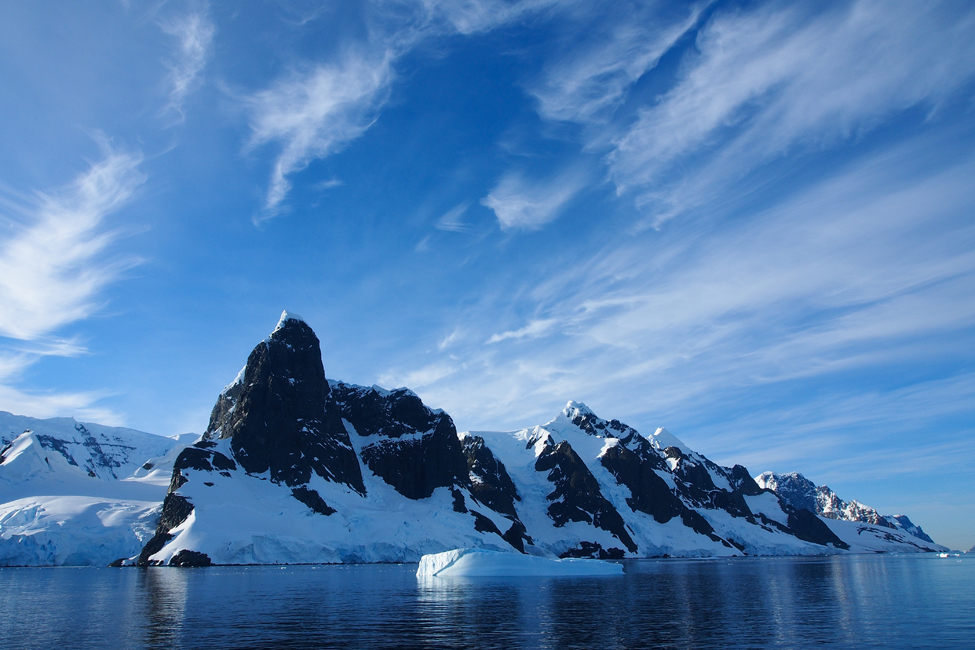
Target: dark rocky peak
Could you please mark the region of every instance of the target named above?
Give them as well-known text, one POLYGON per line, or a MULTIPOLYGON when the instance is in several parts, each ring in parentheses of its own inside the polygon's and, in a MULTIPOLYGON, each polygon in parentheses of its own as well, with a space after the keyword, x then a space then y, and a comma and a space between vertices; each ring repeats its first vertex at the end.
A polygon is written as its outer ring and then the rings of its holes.
POLYGON ((270 473, 270 479, 293 487, 308 483, 313 472, 328 480, 346 484, 364 494, 360 467, 324 373, 319 340, 311 328, 297 316, 284 312, 277 326, 270 336, 254 347, 239 378, 218 397, 204 440, 231 438, 232 454, 245 471, 252 474, 270 473))
MULTIPOLYGON (((569 522, 584 522, 611 533, 631 552, 636 552, 637 546, 630 536, 623 518, 615 508, 602 494, 598 483, 584 462, 565 440, 553 445, 546 445, 536 459, 535 471, 548 472, 547 477, 555 489, 546 497, 550 503, 547 511, 557 528, 569 522)), ((603 552, 613 557, 614 553, 611 549, 603 552)), ((623 554, 622 549, 617 549, 619 557, 623 554)))
POLYGON ((479 436, 467 434, 461 441, 467 464, 470 483, 470 493, 473 498, 496 512, 516 518, 515 501, 520 501, 520 497, 514 484, 502 463, 487 446, 483 438, 479 436))
MULTIPOLYGON (((625 500, 633 511, 640 511, 653 517, 658 523, 665 523, 674 517, 680 515, 686 508, 677 496, 672 493, 669 486, 654 470, 654 463, 644 457, 645 450, 632 451, 618 443, 606 450, 599 459, 602 465, 616 478, 617 482, 629 488, 632 495, 625 500)), ((649 458, 660 460, 655 454, 651 454, 649 458)))
POLYGON ((449 415, 441 410, 430 409, 411 391, 404 389, 389 391, 374 386, 368 388, 333 381, 332 391, 339 414, 353 426, 361 438, 378 437, 374 440, 365 440, 365 446, 361 450, 361 458, 370 470, 406 497, 413 499, 428 498, 437 487, 469 487, 468 465, 454 424, 449 415))
POLYGON ((581 430, 591 435, 604 438, 619 438, 624 444, 628 444, 639 435, 635 429, 615 419, 607 421, 600 418, 588 407, 582 402, 569 401, 560 415, 581 430))
POLYGON ((763 472, 756 481, 759 486, 772 491, 784 502, 796 509, 805 509, 817 514, 817 489, 814 483, 805 478, 802 474, 795 472, 784 474, 776 474, 772 472, 763 472))
POLYGON ((748 470, 743 465, 736 464, 730 469, 729 481, 735 491, 748 496, 757 496, 764 491, 751 476, 748 470))
POLYGON ((331 381, 330 385, 334 399, 343 417, 350 422, 360 436, 382 435, 391 438, 397 438, 409 434, 426 433, 434 430, 444 412, 426 407, 418 396, 407 388, 385 390, 377 386, 367 387, 358 386, 338 381, 331 381))

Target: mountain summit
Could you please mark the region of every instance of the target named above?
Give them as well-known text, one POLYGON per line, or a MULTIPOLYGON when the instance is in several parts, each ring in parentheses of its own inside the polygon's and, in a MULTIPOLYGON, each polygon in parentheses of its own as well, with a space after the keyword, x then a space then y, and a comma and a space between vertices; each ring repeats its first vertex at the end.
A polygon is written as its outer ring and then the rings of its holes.
POLYGON ((756 483, 744 466, 722 467, 694 451, 662 427, 648 437, 618 420, 603 420, 582 402, 571 402, 549 423, 512 432, 458 432, 447 412, 429 408, 412 390, 358 386, 325 378, 318 338, 304 320, 285 311, 274 331, 254 348, 238 378, 218 396, 206 433, 198 443, 184 449, 176 460, 157 530, 139 557, 139 563, 180 565, 252 563, 414 561, 424 554, 464 546, 552 556, 614 558, 670 555, 811 554, 856 549, 862 532, 834 528, 808 506, 756 483))

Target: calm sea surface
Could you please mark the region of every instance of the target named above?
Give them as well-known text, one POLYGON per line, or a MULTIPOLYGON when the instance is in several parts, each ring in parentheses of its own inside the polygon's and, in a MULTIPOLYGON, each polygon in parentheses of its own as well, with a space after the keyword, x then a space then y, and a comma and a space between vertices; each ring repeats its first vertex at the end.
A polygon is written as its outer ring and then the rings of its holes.
POLYGON ((975 557, 871 556, 821 558, 746 558, 714 560, 650 560, 625 562, 625 577, 607 578, 416 580, 416 565, 305 566, 188 569, 0 568, 0 648, 210 648, 479 648, 740 648, 832 646, 836 647, 975 648, 975 557))

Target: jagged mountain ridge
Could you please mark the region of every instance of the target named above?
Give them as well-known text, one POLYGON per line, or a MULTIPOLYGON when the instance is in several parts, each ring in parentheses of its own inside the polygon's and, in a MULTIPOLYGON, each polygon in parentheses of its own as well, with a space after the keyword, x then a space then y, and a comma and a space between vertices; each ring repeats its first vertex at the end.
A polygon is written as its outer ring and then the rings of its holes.
POLYGON ((142 563, 167 564, 403 561, 448 548, 471 546, 546 555, 620 557, 814 553, 875 550, 941 550, 907 534, 913 524, 904 517, 897 530, 874 524, 830 519, 794 507, 754 481, 743 466, 720 467, 661 428, 647 436, 616 420, 603 420, 583 404, 572 402, 548 424, 507 432, 458 432, 448 413, 427 407, 412 390, 357 386, 325 378, 318 338, 301 319, 285 313, 274 332, 255 348, 237 379, 219 395, 206 433, 195 445, 129 430, 77 423, 70 419, 36 420, 0 413, 0 564, 104 564, 115 558, 141 556, 142 563))
POLYGON ((794 472, 783 474, 764 472, 756 478, 757 485, 772 491, 795 508, 805 508, 824 518, 833 520, 864 523, 907 533, 911 536, 933 545, 934 541, 905 515, 882 515, 875 509, 856 500, 844 501, 826 485, 817 486, 800 473, 794 472))
POLYGON ((550 423, 514 432, 457 432, 448 414, 426 407, 412 391, 361 387, 325 379, 318 339, 303 320, 285 312, 274 332, 255 348, 239 378, 218 397, 205 438, 179 454, 155 537, 139 555, 141 564, 414 561, 426 552, 471 546, 580 557, 637 557, 667 555, 812 554, 850 548, 850 543, 808 509, 797 508, 755 482, 744 467, 722 467, 690 449, 662 428, 649 437, 616 420, 602 420, 581 403, 572 402, 550 423))

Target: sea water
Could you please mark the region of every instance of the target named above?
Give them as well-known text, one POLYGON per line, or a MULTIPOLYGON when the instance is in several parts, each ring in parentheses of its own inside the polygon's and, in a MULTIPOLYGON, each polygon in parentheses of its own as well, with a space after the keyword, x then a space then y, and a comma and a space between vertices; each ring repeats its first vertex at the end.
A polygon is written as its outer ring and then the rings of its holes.
POLYGON ((281 648, 798 648, 827 645, 834 647, 975 648, 975 557, 861 555, 808 558, 673 559, 625 561, 623 577, 416 579, 416 565, 373 565, 176 568, 0 568, 0 648, 281 648))

